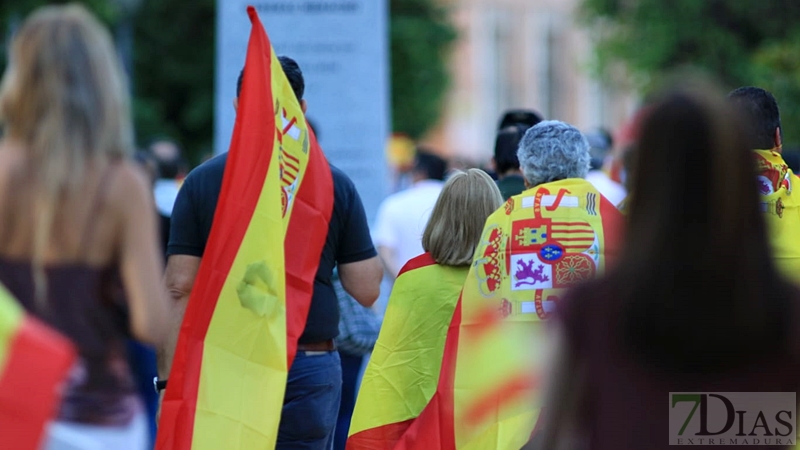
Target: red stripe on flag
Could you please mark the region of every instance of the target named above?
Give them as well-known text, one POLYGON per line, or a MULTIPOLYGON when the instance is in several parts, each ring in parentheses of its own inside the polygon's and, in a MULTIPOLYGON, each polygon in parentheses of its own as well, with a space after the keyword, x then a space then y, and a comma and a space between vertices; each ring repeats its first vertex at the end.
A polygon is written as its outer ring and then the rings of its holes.
MULTIPOLYGON (((300 160, 294 156, 286 152, 282 152, 282 155, 286 158, 292 161, 296 164, 298 165, 300 164, 300 160)), ((313 136, 313 135, 310 131, 308 135, 313 136)))
POLYGON ((585 241, 590 242, 594 241, 595 237, 575 238, 561 238, 556 239, 560 242, 572 242, 585 241))
POLYGON ((264 151, 264 143, 274 143, 276 130, 272 108, 270 42, 253 8, 247 7, 253 25, 248 46, 240 102, 218 202, 208 242, 184 316, 169 378, 169 385, 162 404, 156 448, 163 450, 191 450, 203 352, 203 345, 221 290, 241 245, 261 193, 274 149, 271 145, 264 151))
POLYGON ((501 324, 503 317, 500 310, 494 309, 490 307, 485 307, 479 314, 470 328, 470 333, 466 334, 465 338, 472 342, 482 339, 486 334, 497 328, 501 324))
POLYGON ((537 384, 530 374, 517 374, 477 400, 469 407, 465 413, 465 420, 470 424, 475 424, 479 423, 488 415, 495 414, 500 408, 494 405, 502 405, 507 402, 514 400, 520 394, 528 390, 536 387, 537 384))
POLYGON ((591 229, 590 225, 585 222, 556 222, 552 223, 553 228, 554 227, 563 226, 567 226, 574 227, 578 226, 586 228, 591 229))
POLYGON ((69 341, 32 317, 27 316, 9 343, 8 358, 0 378, 0 437, 3 448, 14 449, 36 449, 40 447, 46 424, 56 415, 60 402, 60 388, 75 360, 75 351, 69 341))
POLYGON ((295 173, 299 172, 299 167, 298 167, 294 165, 293 166, 291 162, 285 160, 284 163, 285 167, 287 167, 293 169, 295 173))
POLYGON ((424 267, 436 264, 436 261, 431 257, 433 256, 427 252, 413 258, 406 263, 399 272, 398 277, 403 274, 410 271, 424 267))
POLYGON ((290 129, 296 124, 297 120, 296 118, 292 118, 290 122, 286 125, 282 131, 283 135, 287 134, 290 129))
POLYGON ((355 434, 348 438, 346 444, 346 450, 390 450, 394 449, 399 440, 411 425, 415 419, 410 419, 405 421, 383 425, 379 427, 368 429, 355 434))

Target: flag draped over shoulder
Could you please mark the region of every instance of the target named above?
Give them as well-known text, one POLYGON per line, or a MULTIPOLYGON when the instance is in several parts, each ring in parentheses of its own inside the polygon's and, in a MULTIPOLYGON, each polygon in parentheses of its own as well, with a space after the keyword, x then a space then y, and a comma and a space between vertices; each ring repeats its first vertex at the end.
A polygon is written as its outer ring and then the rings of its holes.
POLYGON ((519 449, 530 439, 539 413, 537 393, 538 369, 544 350, 544 325, 567 288, 603 273, 618 249, 623 222, 622 214, 589 183, 581 179, 567 179, 538 186, 508 200, 507 204, 488 218, 470 270, 449 328, 437 390, 429 404, 403 435, 395 449, 519 449))
POLYGON ((313 283, 326 237, 333 206, 333 188, 330 168, 307 122, 253 6, 247 9, 252 24, 237 117, 212 228, 182 324, 160 418, 157 449, 272 449, 276 442, 288 370, 296 351, 297 341, 304 328, 313 291, 313 283))
POLYGON ((796 195, 793 196, 793 184, 800 181, 792 172, 779 153, 773 150, 756 150, 755 155, 757 163, 759 191, 762 198, 761 208, 764 213, 773 253, 778 269, 789 279, 796 283, 800 282, 800 220, 800 203, 796 195))
POLYGON ((402 435, 431 399, 437 387, 447 331, 460 293, 468 272, 468 267, 451 267, 438 265, 428 252, 411 260, 404 266, 394 284, 379 336, 362 381, 352 421, 347 446, 348 450, 371 450, 392 449, 402 435))
POLYGON ((0 435, 4 448, 26 450, 34 450, 40 448, 46 424, 56 415, 61 398, 61 388, 77 356, 70 341, 26 313, 4 288, 0 287, 0 435))

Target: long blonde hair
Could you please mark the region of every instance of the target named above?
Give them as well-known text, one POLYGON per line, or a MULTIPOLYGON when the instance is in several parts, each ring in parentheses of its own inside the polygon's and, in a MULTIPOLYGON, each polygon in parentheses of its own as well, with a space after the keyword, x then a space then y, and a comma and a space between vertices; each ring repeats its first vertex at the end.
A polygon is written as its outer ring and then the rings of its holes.
POLYGON ((438 264, 450 266, 465 266, 470 264, 487 218, 503 204, 502 196, 494 181, 481 169, 470 169, 466 172, 458 171, 451 176, 445 184, 438 198, 423 234, 422 245, 426 252, 430 252, 432 257, 438 264))
POLYGON ((51 236, 57 205, 61 196, 78 193, 85 184, 88 168, 99 169, 111 159, 130 154, 134 146, 127 85, 109 33, 84 7, 74 4, 65 6, 48 6, 40 8, 25 20, 15 36, 11 46, 9 63, 0 86, 0 116, 7 138, 21 144, 26 153, 26 179, 32 183, 34 212, 33 261, 38 298, 43 297, 46 286, 43 265, 48 243, 51 236))

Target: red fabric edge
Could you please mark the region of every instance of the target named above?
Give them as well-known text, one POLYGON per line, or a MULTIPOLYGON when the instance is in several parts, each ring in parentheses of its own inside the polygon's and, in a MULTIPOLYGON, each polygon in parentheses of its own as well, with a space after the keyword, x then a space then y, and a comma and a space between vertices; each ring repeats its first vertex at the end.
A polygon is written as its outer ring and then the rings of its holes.
POLYGON ((410 419, 405 421, 388 424, 362 431, 349 437, 346 444, 346 450, 389 450, 393 449, 401 437, 416 419, 410 419))
POLYGON ((31 316, 26 316, 15 334, 9 342, 9 356, 0 378, 0 435, 3 441, 3 448, 16 449, 38 449, 43 440, 46 425, 56 415, 62 395, 59 390, 75 360, 76 354, 71 342, 31 316))
POLYGON ((245 235, 262 190, 251 186, 263 186, 270 165, 275 129, 272 107, 270 42, 253 7, 247 9, 252 25, 247 54, 241 97, 220 194, 208 242, 185 313, 175 352, 167 390, 162 404, 156 446, 160 450, 191 449, 203 353, 203 344, 223 285, 245 235), (259 86, 259 79, 267 81, 259 86))
POLYGON ((398 274, 398 277, 402 275, 407 272, 424 267, 437 264, 430 253, 426 252, 411 259, 404 265, 398 274))
POLYGON ((602 224, 604 240, 603 244, 605 259, 605 272, 607 273, 611 269, 618 259, 621 251, 622 240, 626 223, 624 215, 605 197, 598 193, 600 200, 599 211, 602 224))

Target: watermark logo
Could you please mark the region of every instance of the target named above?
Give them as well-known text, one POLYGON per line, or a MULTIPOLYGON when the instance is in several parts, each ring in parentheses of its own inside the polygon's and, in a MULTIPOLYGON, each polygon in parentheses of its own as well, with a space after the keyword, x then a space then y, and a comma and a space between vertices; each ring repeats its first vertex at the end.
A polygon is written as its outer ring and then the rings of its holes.
POLYGON ((701 392, 670 392, 669 397, 669 445, 795 445, 797 416, 796 392, 753 392, 723 393, 701 392))

